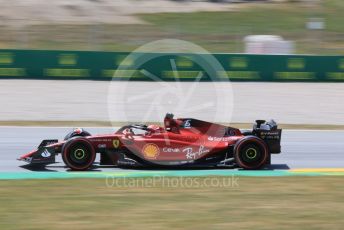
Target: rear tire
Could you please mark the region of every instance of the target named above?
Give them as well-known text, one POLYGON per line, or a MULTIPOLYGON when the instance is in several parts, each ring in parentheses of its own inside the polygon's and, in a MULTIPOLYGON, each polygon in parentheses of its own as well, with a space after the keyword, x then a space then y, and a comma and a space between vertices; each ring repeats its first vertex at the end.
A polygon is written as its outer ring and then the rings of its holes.
POLYGON ((244 169, 247 169, 252 170, 261 168, 264 165, 269 162, 268 161, 269 157, 270 153, 269 154, 268 148, 264 141, 257 137, 253 136, 248 136, 238 141, 234 149, 234 154, 235 160, 239 166, 240 167, 244 169))
POLYGON ((65 164, 71 169, 77 171, 83 171, 88 169, 92 166, 94 162, 96 157, 96 153, 95 150, 90 142, 85 138, 73 138, 71 139, 65 143, 62 149, 62 158, 65 164))

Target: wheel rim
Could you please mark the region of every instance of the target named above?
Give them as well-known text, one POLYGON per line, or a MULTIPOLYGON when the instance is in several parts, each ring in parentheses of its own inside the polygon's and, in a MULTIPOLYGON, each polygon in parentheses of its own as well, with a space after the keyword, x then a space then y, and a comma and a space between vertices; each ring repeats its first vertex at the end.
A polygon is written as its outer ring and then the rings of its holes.
POLYGON ((86 155, 84 150, 82 149, 76 149, 74 152, 74 157, 78 160, 83 160, 81 159, 85 158, 86 155))
POLYGON ((252 160, 253 159, 257 157, 257 150, 254 148, 250 148, 246 150, 245 154, 247 158, 252 160))
POLYGON ((90 161, 92 157, 92 154, 89 148, 83 144, 76 144, 76 145, 71 147, 69 151, 70 153, 68 157, 70 161, 74 166, 81 167, 85 165, 89 164, 90 161))
POLYGON ((264 158, 263 150, 258 146, 254 144, 250 144, 248 145, 243 147, 240 151, 240 157, 244 164, 249 166, 251 167, 255 167, 255 165, 260 164, 263 156, 264 158))

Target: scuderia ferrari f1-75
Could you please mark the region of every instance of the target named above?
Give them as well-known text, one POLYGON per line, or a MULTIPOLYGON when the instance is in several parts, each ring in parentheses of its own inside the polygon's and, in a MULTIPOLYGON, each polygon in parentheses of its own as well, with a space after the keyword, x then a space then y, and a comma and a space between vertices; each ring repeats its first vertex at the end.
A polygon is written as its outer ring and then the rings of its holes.
POLYGON ((271 154, 280 153, 281 130, 273 120, 267 122, 263 120, 257 120, 251 131, 242 131, 236 128, 226 126, 190 118, 173 119, 173 114, 166 114, 164 121, 164 127, 153 125, 128 125, 121 128, 114 133, 101 135, 93 135, 82 129, 75 129, 66 136, 63 141, 53 140, 43 140, 37 149, 20 157, 19 160, 24 161, 33 166, 40 166, 55 163, 55 156, 60 153, 65 164, 72 170, 87 170, 93 167, 97 154, 100 154, 100 165, 112 165, 118 167, 228 167, 232 168, 237 167, 245 169, 258 169, 271 163, 271 154))

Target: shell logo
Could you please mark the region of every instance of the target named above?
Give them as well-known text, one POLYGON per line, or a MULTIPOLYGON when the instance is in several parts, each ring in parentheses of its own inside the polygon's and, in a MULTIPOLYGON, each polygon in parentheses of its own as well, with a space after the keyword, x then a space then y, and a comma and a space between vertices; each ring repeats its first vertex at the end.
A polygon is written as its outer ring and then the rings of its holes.
POLYGON ((151 159, 156 159, 160 152, 159 147, 155 144, 150 144, 152 143, 148 144, 147 144, 143 147, 142 152, 146 158, 151 159))

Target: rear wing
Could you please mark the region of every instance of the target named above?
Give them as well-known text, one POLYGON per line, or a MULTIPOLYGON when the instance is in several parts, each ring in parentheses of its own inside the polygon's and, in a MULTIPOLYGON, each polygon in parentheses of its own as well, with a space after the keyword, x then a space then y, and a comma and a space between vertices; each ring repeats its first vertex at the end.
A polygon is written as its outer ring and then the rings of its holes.
POLYGON ((257 120, 253 127, 253 134, 260 138, 264 140, 268 147, 269 147, 270 153, 280 153, 281 151, 281 141, 282 129, 279 129, 277 123, 273 120, 267 122, 264 120, 257 120))

